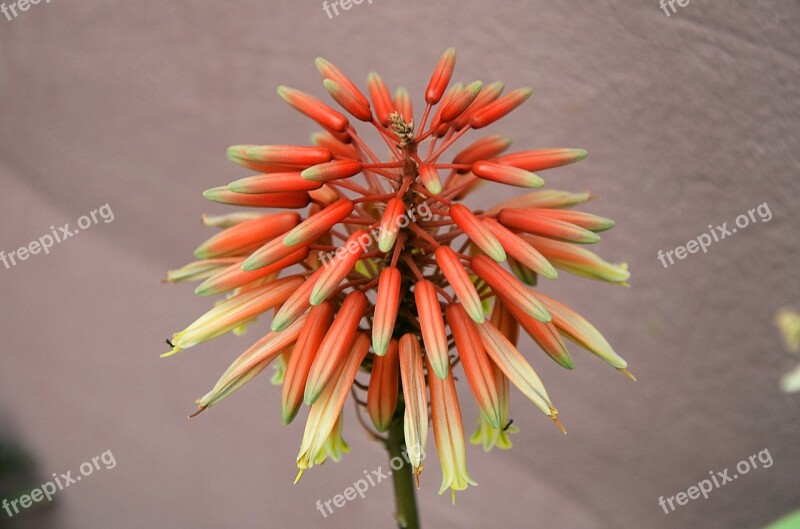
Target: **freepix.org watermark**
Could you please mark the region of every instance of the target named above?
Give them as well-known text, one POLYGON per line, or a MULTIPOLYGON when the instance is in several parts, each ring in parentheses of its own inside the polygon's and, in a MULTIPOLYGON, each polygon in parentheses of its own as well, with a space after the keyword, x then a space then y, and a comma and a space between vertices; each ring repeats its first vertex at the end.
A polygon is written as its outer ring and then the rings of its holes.
POLYGON ((25 494, 14 500, 3 499, 1 507, 9 517, 20 514, 21 510, 31 507, 34 503, 38 503, 44 500, 52 501, 54 495, 59 492, 80 481, 83 477, 87 477, 104 468, 110 470, 116 467, 117 463, 111 449, 81 464, 75 476, 69 471, 60 474, 52 473, 53 479, 32 490, 29 494, 25 494))
POLYGON ((8 253, 0 249, 0 261, 7 270, 32 256, 40 253, 49 254, 50 250, 56 243, 60 243, 78 234, 81 230, 85 230, 102 221, 107 224, 114 220, 114 214, 109 204, 106 204, 80 217, 77 221, 77 227, 71 227, 69 222, 60 227, 50 226, 50 233, 45 234, 25 245, 8 253))
MULTIPOLYGON (((42 0, 18 0, 7 5, 4 3, 0 3, 0 10, 9 22, 16 18, 19 15, 17 10, 24 12, 30 9, 31 5, 38 5, 42 0)), ((43 0, 48 4, 52 1, 50 0, 43 0)))
POLYGON ((686 244, 667 251, 659 250, 657 256, 664 268, 676 263, 672 256, 680 260, 684 260, 689 254, 697 253, 701 249, 703 253, 707 253, 708 247, 712 244, 735 234, 739 229, 743 229, 757 221, 756 212, 761 222, 769 222, 772 218, 772 214, 768 204, 765 202, 756 207, 748 210, 746 214, 741 214, 736 217, 735 222, 736 227, 729 227, 727 222, 715 227, 708 225, 709 232, 701 234, 694 239, 689 240, 686 244))
MULTIPOLYGON (((353 482, 352 486, 348 486, 339 494, 337 494, 325 501, 317 500, 316 504, 316 508, 324 518, 334 513, 333 507, 338 508, 342 507, 349 501, 355 500, 358 496, 363 500, 370 487, 374 487, 385 480, 388 481, 394 471, 398 471, 405 465, 410 463, 409 450, 402 451, 402 457, 398 456, 393 457, 389 463, 390 469, 385 470, 380 466, 375 470, 369 471, 363 470, 364 477, 353 482)), ((419 455, 420 461, 425 460, 425 453, 423 447, 417 447, 418 452, 412 451, 413 456, 419 455)))
MULTIPOLYGON (((332 0, 330 3, 326 0, 322 4, 323 9, 329 19, 333 19, 333 17, 339 15, 339 8, 345 11, 349 10, 355 5, 359 5, 365 1, 363 0, 332 0)), ((373 4, 373 0, 366 0, 368 4, 373 4)))
MULTIPOLYGON (((381 227, 379 226, 368 233, 365 233, 357 239, 350 241, 345 245, 341 246, 334 251, 323 253, 321 250, 318 254, 320 260, 327 269, 334 259, 341 260, 349 253, 354 254, 360 249, 365 253, 367 249, 374 241, 378 239, 381 233, 381 227)), ((410 222, 416 222, 418 218, 425 221, 431 220, 433 216, 432 212, 428 204, 423 202, 416 207, 408 210, 402 215, 398 216, 395 222, 397 228, 401 229, 407 227, 410 222)))
POLYGON ((725 485, 759 467, 758 463, 762 463, 760 468, 768 469, 773 465, 773 459, 768 449, 764 449, 759 452, 739 462, 736 466, 737 473, 729 475, 729 468, 719 472, 709 471, 710 479, 704 479, 687 489, 667 498, 660 496, 658 502, 666 515, 672 512, 679 506, 685 505, 691 500, 697 499, 701 496, 707 500, 710 492, 725 485))
POLYGON ((675 6, 676 2, 679 7, 685 7, 689 4, 690 0, 660 0, 660 7, 668 17, 677 12, 678 11, 675 6))

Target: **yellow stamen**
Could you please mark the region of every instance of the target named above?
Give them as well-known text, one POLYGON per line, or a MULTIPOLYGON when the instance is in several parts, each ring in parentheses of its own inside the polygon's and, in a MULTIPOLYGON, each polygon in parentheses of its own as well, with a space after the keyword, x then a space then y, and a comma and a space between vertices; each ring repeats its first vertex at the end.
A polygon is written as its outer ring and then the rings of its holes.
POLYGON ((620 371, 633 381, 636 382, 637 380, 635 376, 626 368, 619 369, 619 371, 620 371))

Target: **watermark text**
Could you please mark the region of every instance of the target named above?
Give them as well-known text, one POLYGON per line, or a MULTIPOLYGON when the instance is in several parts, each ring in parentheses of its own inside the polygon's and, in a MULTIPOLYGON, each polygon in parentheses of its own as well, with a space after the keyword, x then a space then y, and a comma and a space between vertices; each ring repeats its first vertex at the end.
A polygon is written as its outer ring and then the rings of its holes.
POLYGON ((736 217, 735 222, 736 227, 729 227, 727 222, 717 226, 708 225, 709 231, 698 236, 694 239, 689 240, 686 244, 667 251, 659 250, 657 256, 664 268, 676 263, 672 256, 682 261, 690 254, 694 254, 701 250, 707 254, 709 245, 736 234, 738 229, 742 229, 757 221, 756 213, 761 222, 769 222, 773 216, 768 204, 764 202, 756 207, 748 210, 746 214, 741 214, 736 217))
POLYGON ((56 493, 79 482, 83 477, 87 477, 104 468, 110 470, 116 467, 117 463, 110 449, 81 464, 77 473, 73 476, 72 470, 59 474, 53 473, 51 480, 34 489, 28 494, 24 494, 13 500, 4 499, 1 504, 2 508, 9 517, 20 514, 21 510, 31 507, 34 503, 38 503, 44 500, 51 501, 56 493))
POLYGON ((739 462, 736 466, 737 473, 730 474, 727 468, 722 471, 709 471, 710 479, 706 478, 687 489, 667 498, 661 496, 658 501, 665 514, 673 513, 678 506, 684 506, 691 500, 697 499, 701 496, 707 500, 710 492, 725 485, 759 467, 758 463, 761 463, 761 468, 767 469, 773 465, 773 459, 768 449, 764 449, 759 452, 739 462))
POLYGON ((0 261, 7 270, 32 256, 40 253, 49 254, 50 250, 56 243, 60 243, 78 234, 80 230, 85 230, 102 221, 107 224, 114 220, 114 213, 108 203, 80 217, 77 221, 77 227, 71 227, 70 222, 58 227, 50 226, 50 233, 45 234, 25 245, 8 253, 0 249, 0 261))

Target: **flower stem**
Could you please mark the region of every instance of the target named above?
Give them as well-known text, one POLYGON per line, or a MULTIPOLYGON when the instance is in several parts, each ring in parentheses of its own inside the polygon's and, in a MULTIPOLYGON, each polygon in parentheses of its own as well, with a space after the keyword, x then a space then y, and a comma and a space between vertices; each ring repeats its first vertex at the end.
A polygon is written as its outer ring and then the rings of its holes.
POLYGON ((392 470, 396 507, 396 517, 399 529, 420 529, 416 500, 416 494, 411 464, 407 462, 403 455, 405 447, 403 415, 401 411, 392 423, 389 430, 389 438, 387 444, 390 460, 390 465, 394 458, 398 458, 404 463, 399 470, 392 470))

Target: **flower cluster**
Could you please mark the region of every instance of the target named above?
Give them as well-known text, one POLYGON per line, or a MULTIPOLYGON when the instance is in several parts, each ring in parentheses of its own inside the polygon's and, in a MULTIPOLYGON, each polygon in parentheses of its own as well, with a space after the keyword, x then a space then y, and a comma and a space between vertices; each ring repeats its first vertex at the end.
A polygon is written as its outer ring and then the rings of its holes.
POLYGON ((445 152, 469 131, 485 128, 521 105, 532 93, 527 87, 504 93, 503 83, 450 83, 457 55, 451 48, 441 56, 424 94, 425 107, 416 126, 409 93, 401 87, 392 95, 378 73, 367 77, 369 98, 333 64, 319 57, 316 62, 326 91, 352 117, 373 127, 385 143, 388 157, 381 160, 356 131, 350 117, 306 93, 282 85, 277 92, 290 105, 324 129, 312 135, 311 145, 237 145, 227 149, 230 160, 258 173, 206 191, 207 200, 230 205, 288 210, 277 213, 248 212, 203 218, 207 225, 224 228, 194 251, 198 260, 169 273, 168 281, 202 280, 195 293, 202 296, 224 294, 226 298, 168 341, 174 354, 232 331, 239 332, 267 311, 274 310, 270 331, 236 359, 199 403, 200 411, 214 406, 278 360, 275 381, 282 385, 282 417, 288 425, 304 404, 310 407, 297 461, 300 472, 329 458, 336 460, 348 449, 341 436, 343 407, 350 392, 367 413, 377 433, 401 421, 408 448, 415 474, 420 472, 430 419, 444 475, 440 491, 461 490, 474 483, 467 472, 462 421, 453 372, 460 365, 479 409, 479 427, 471 441, 486 448, 510 448, 509 387, 513 385, 561 427, 554 404, 528 360, 517 348, 520 327, 556 362, 569 370, 575 366, 564 339, 571 340, 630 376, 626 363, 592 325, 576 312, 533 288, 539 276, 555 280, 558 270, 622 285, 628 278, 627 266, 608 263, 585 247, 600 241, 599 233, 615 225, 612 220, 571 208, 588 201, 591 194, 551 190, 531 191, 484 211, 473 211, 459 201, 484 183, 499 183, 525 189, 541 187, 545 182, 536 172, 583 160, 587 153, 580 149, 536 149, 504 154, 512 139, 498 134, 481 137, 444 162, 445 152), (408 218, 408 213, 424 209, 429 215, 408 218), (369 374, 368 384, 357 380, 358 373, 369 374))

